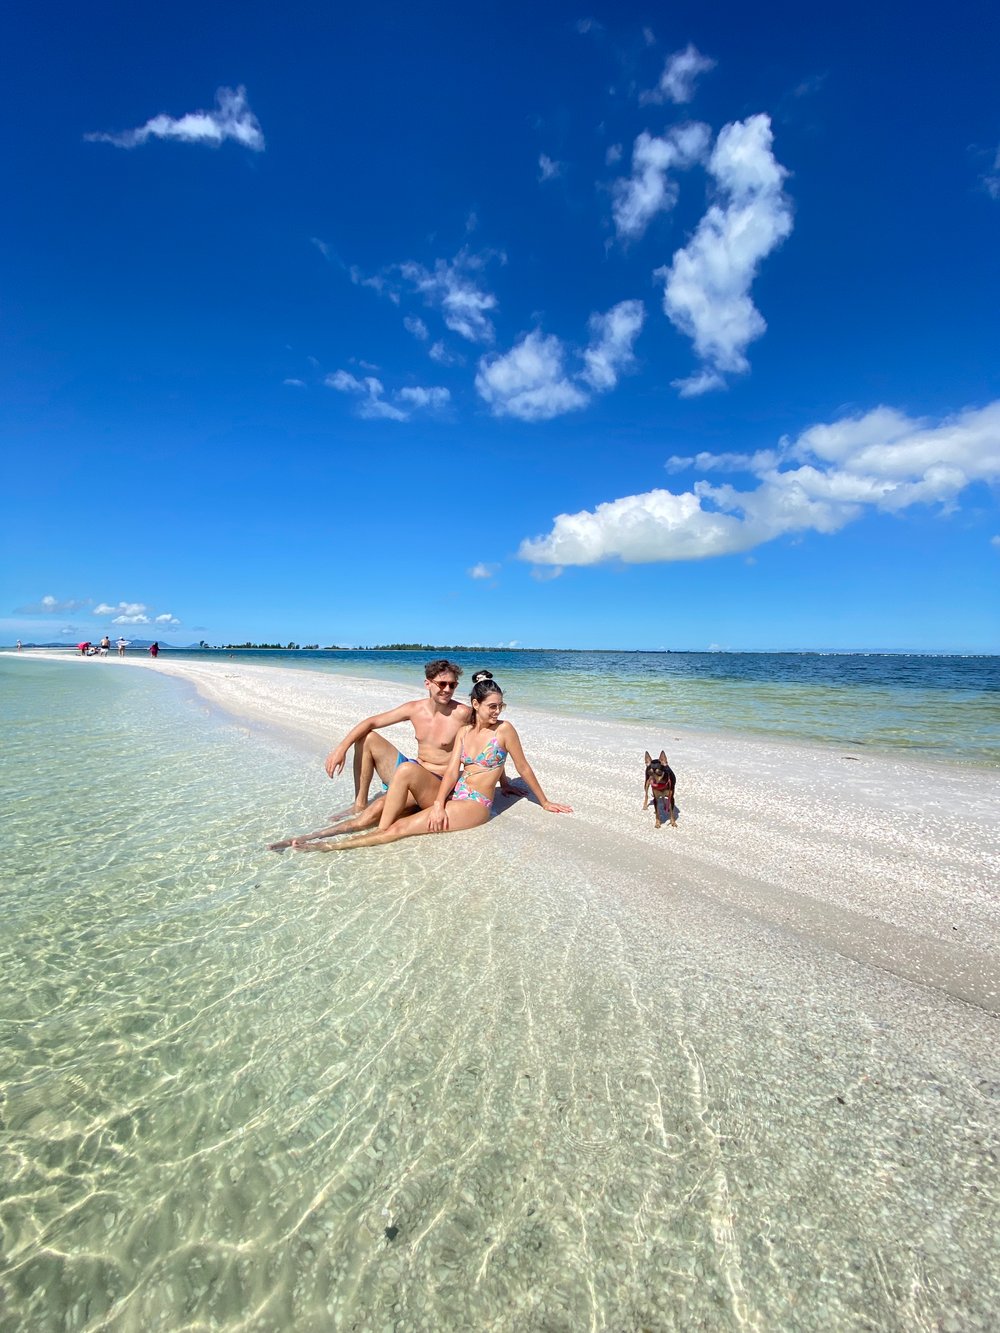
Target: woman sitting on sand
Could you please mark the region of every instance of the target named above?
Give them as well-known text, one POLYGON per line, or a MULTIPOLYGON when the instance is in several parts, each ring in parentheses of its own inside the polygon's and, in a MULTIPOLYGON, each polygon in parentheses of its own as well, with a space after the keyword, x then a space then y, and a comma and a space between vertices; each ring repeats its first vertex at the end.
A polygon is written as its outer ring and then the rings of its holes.
POLYGON ((494 794, 508 755, 543 809, 555 813, 571 813, 571 806, 548 801, 525 757, 518 734, 510 723, 499 721, 504 705, 502 691, 489 672, 479 672, 469 698, 475 720, 458 733, 451 761, 441 780, 439 793, 433 804, 411 815, 402 815, 404 808, 418 802, 410 787, 416 765, 403 763, 394 771, 377 831, 331 842, 294 838, 288 842, 272 844, 274 851, 289 845, 297 850, 331 851, 383 844, 428 833, 460 831, 485 824, 491 816, 494 794))

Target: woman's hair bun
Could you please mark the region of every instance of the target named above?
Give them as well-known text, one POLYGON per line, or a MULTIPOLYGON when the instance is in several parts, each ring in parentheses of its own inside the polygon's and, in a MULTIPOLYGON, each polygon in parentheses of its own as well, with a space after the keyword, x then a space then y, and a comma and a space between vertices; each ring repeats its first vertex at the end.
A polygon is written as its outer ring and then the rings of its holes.
POLYGON ((478 670, 472 677, 472 683, 476 684, 482 681, 490 680, 491 682, 494 678, 492 672, 485 670, 478 670))

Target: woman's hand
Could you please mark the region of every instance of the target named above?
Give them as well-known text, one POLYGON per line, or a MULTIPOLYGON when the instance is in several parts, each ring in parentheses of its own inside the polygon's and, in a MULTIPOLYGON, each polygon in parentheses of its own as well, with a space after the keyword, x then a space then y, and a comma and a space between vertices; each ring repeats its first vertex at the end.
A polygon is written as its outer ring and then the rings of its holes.
POLYGON ((568 805, 547 801, 543 803, 542 808, 551 813, 573 813, 572 807, 568 805))
POLYGON ((428 832, 443 832, 448 830, 448 817, 443 804, 439 802, 435 802, 430 809, 428 819, 428 832))

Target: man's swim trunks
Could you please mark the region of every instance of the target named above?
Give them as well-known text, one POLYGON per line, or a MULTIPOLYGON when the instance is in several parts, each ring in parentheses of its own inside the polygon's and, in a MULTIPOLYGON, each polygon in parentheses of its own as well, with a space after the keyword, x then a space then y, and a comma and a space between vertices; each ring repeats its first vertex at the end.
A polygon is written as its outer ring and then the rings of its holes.
MULTIPOLYGON (((397 753, 397 760, 394 769, 404 764, 409 763, 420 765, 420 761, 406 756, 401 753, 397 753)), ((440 781, 442 776, 434 773, 430 770, 424 769, 429 773, 440 781)), ((387 792, 389 788, 387 783, 382 782, 383 794, 387 792)))

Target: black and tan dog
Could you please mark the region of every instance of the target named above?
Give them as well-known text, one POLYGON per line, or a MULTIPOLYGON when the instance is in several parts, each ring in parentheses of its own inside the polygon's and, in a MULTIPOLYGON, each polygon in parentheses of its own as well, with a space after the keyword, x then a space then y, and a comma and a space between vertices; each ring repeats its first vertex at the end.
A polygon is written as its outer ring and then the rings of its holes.
POLYGON ((674 797, 676 785, 676 777, 667 760, 665 752, 661 751, 658 759, 653 759, 649 752, 645 752, 645 796, 643 810, 648 807, 651 793, 653 799, 655 818, 655 826, 658 830, 662 826, 663 818, 661 812, 665 812, 671 826, 676 828, 674 797))

